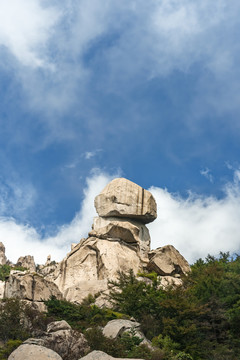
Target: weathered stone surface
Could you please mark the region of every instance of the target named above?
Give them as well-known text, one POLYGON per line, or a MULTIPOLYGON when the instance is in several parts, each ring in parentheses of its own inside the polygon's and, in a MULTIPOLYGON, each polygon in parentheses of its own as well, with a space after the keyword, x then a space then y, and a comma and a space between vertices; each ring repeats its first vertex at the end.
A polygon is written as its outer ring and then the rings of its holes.
POLYGON ((124 334, 124 333, 129 332, 142 339, 141 345, 142 344, 144 344, 148 346, 152 349, 151 344, 151 342, 147 340, 143 333, 141 332, 140 327, 140 323, 133 321, 121 319, 115 319, 117 320, 112 320, 108 322, 106 326, 103 329, 103 335, 109 338, 117 339, 115 338, 120 337, 124 334))
POLYGON ((31 344, 24 344, 19 346, 16 350, 11 353, 8 359, 9 360, 58 360, 62 360, 62 359, 57 353, 52 350, 45 347, 31 344))
POLYGON ((30 338, 25 341, 24 340, 24 344, 31 344, 36 345, 43 346, 52 350, 59 354, 63 360, 67 359, 70 360, 77 360, 88 352, 90 351, 87 341, 82 333, 72 330, 71 326, 65 321, 57 321, 49 324, 47 330, 47 332, 41 335, 41 338, 30 338))
POLYGON ((4 281, 0 281, 0 299, 2 299, 4 295, 5 282, 4 281))
POLYGON ((53 276, 52 276, 58 265, 59 264, 54 261, 52 261, 48 262, 48 261, 44 264, 46 265, 40 265, 38 266, 38 270, 37 272, 48 280, 51 281, 53 281, 53 276))
POLYGON ((0 265, 5 265, 7 263, 7 259, 5 253, 5 247, 3 243, 1 241, 0 244, 0 265))
POLYGON ((34 257, 29 255, 21 257, 18 260, 16 265, 19 266, 23 267, 27 269, 31 272, 36 272, 36 266, 34 261, 34 257))
POLYGON ((108 288, 108 280, 117 280, 119 270, 126 272, 133 268, 135 274, 142 269, 142 264, 135 245, 129 244, 118 239, 107 240, 91 237, 78 244, 59 265, 55 273, 55 282, 58 286, 60 290, 67 299, 71 301, 80 301, 90 293, 95 294, 100 291, 105 292, 108 288))
POLYGON ((111 338, 116 339, 116 338, 121 336, 125 331, 128 331, 132 329, 136 331, 138 331, 140 328, 140 323, 128 320, 118 319, 114 320, 112 320, 107 323, 107 324, 103 329, 103 335, 109 338, 111 338))
POLYGON ((46 280, 41 276, 36 274, 32 274, 16 271, 11 273, 8 279, 5 284, 4 297, 8 298, 12 298, 16 297, 17 298, 26 300, 37 303, 48 299, 52 296, 54 296, 58 299, 62 299, 62 295, 57 286, 52 282, 46 280))
POLYGON ((48 333, 55 332, 61 330, 71 330, 71 326, 64 320, 59 321, 51 322, 51 323, 47 325, 47 331, 48 333))
MULTIPOLYGON (((81 360, 115 360, 129 360, 125 358, 115 358, 101 351, 95 351, 97 350, 93 351, 87 355, 81 358, 81 360)), ((134 360, 144 360, 142 359, 131 359, 134 360)))
POLYGON ((128 219, 123 219, 115 217, 106 218, 100 217, 95 217, 92 227, 92 230, 89 234, 89 236, 93 236, 101 239, 105 239, 109 240, 114 239, 122 241, 136 246, 136 250, 139 254, 143 261, 148 261, 148 253, 150 250, 150 238, 149 231, 145 225, 137 221, 132 220, 128 219))
POLYGON ((171 245, 167 245, 165 246, 154 250, 149 253, 149 261, 148 268, 150 271, 154 271, 158 274, 164 276, 171 276, 177 274, 186 274, 190 271, 190 267, 188 263, 182 255, 171 245))
POLYGON ((84 335, 80 333, 73 330, 69 324, 65 321, 54 322, 49 324, 47 328, 47 332, 45 336, 42 337, 45 346, 55 351, 64 359, 78 360, 78 359, 86 354, 90 349, 84 335))
POLYGON ((124 178, 118 178, 111 181, 95 199, 95 202, 94 202, 96 210, 99 216, 104 217, 123 217, 132 219, 136 219, 144 223, 148 223, 154 221, 157 216, 156 203, 154 198, 150 192, 144 189, 138 185, 124 178))
POLYGON ((48 255, 47 258, 45 265, 45 266, 49 266, 51 263, 51 255, 48 255))
POLYGON ((175 277, 171 276, 162 276, 161 279, 161 286, 164 290, 165 289, 170 286, 175 288, 176 287, 181 286, 183 282, 180 278, 175 277))

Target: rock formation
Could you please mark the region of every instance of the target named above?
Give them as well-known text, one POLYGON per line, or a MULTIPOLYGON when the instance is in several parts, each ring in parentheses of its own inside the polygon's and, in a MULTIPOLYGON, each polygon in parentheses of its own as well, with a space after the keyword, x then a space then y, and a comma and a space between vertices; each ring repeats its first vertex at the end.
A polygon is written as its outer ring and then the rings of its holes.
POLYGON ((62 295, 57 286, 52 282, 48 281, 41 276, 37 274, 30 274, 25 272, 17 271, 11 271, 11 273, 7 280, 5 284, 4 295, 5 298, 17 298, 31 302, 41 311, 45 310, 44 300, 48 300, 51 296, 55 296, 58 299, 62 299, 62 295))
POLYGON ((150 192, 146 190, 134 183, 126 179, 122 178, 118 178, 111 181, 95 199, 95 202, 94 202, 98 215, 102 217, 110 217, 112 216, 136 219, 141 222, 147 223, 151 222, 156 219, 157 215, 156 210, 156 204, 155 200, 150 192))
POLYGON ((5 247, 3 243, 1 241, 0 244, 0 265, 5 265, 7 263, 7 259, 5 253, 5 247))
MULTIPOLYGON (((149 232, 145 224, 156 219, 156 203, 151 193, 126 179, 115 179, 107 185, 103 191, 95 198, 95 206, 97 211, 100 216, 95 218, 92 228, 87 239, 82 239, 59 265, 55 272, 55 277, 54 282, 56 283, 66 299, 72 301, 80 301, 90 293, 95 294, 99 292, 106 293, 108 289, 108 281, 117 279, 119 271, 128 272, 131 268, 135 274, 145 269, 148 263, 148 253, 150 250, 150 237, 149 232)), ((98 304, 101 305, 100 299, 98 304)))
POLYGON ((48 324, 47 328, 47 332, 42 335, 41 338, 30 338, 25 341, 24 344, 35 345, 43 346, 52 350, 61 356, 62 360, 66 359, 77 360, 86 354, 90 349, 84 335, 78 332, 74 331, 71 327, 66 321, 62 320, 63 321, 56 321, 48 324))
POLYGON ((36 270, 36 266, 34 261, 34 257, 29 255, 21 257, 20 257, 17 262, 16 266, 20 266, 27 269, 31 272, 35 272, 36 270))
MULTIPOLYGON (((33 257, 27 256, 19 258, 18 264, 29 269, 30 273, 15 272, 12 272, 5 285, 5 297, 16 297, 34 302, 39 306, 43 305, 42 300, 46 300, 52 295, 61 298, 61 296, 70 301, 79 303, 90 294, 94 295, 99 294, 95 304, 99 306, 109 305, 105 295, 109 293, 108 284, 109 280, 117 280, 119 272, 127 272, 132 269, 135 275, 141 272, 149 272, 154 271, 161 276, 163 288, 169 285, 177 286, 181 284, 180 276, 190 271, 188 263, 174 247, 169 245, 150 251, 150 236, 146 224, 154 220, 157 215, 156 203, 151 193, 130 181, 126 179, 121 178, 112 180, 95 199, 95 206, 99 216, 94 218, 92 228, 87 239, 83 239, 77 244, 72 244, 71 252, 58 264, 51 260, 51 255, 47 259, 46 265, 38 265, 36 269, 33 257), (32 273, 35 269, 38 275, 32 273)), ((0 261, 6 262, 4 245, 0 242, 0 261)), ((145 282, 151 280, 142 278, 145 282)))
POLYGON ((151 345, 151 342, 148 341, 143 333, 140 328, 141 324, 135 321, 126 320, 122 319, 115 319, 117 320, 113 320, 109 321, 103 329, 103 335, 106 337, 114 339, 119 338, 121 338, 124 333, 133 333, 135 337, 136 336, 142 339, 141 344, 142 345, 143 344, 147 345, 150 349, 153 349, 151 345))
POLYGON ((173 276, 177 274, 181 275, 186 274, 190 271, 190 267, 188 263, 182 255, 171 245, 169 245, 153 250, 149 253, 149 262, 147 267, 149 271, 154 271, 158 274, 164 276, 173 276))

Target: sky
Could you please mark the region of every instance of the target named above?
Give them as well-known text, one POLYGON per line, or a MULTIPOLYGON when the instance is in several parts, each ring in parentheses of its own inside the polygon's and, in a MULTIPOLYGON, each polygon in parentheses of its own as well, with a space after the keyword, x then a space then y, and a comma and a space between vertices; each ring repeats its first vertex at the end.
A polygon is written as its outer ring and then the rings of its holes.
POLYGON ((190 263, 209 254, 216 255, 221 251, 240 252, 240 163, 239 159, 240 111, 240 40, 240 3, 236 0, 201 1, 185 0, 122 0, 118 2, 111 0, 30 0, 0 0, 0 241, 5 244, 7 257, 14 262, 22 255, 33 255, 37 263, 44 263, 49 254, 59 262, 70 249, 71 244, 86 236, 96 215, 93 204, 94 197, 115 177, 125 177, 152 192, 158 204, 158 219, 149 225, 153 249, 172 243, 190 263))

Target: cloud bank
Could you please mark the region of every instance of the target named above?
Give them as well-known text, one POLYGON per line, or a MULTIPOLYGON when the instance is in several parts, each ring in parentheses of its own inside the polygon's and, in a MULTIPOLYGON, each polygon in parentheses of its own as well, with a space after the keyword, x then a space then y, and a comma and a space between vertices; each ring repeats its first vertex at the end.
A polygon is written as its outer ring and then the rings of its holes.
POLYGON ((66 224, 56 229, 54 236, 46 236, 42 238, 39 232, 31 226, 19 223, 18 224, 14 218, 0 217, 0 241, 4 243, 6 250, 6 254, 9 260, 15 263, 19 257, 25 255, 33 255, 36 262, 40 264, 45 263, 47 257, 50 253, 53 259, 59 261, 71 250, 71 243, 78 243, 82 237, 86 237, 91 228, 93 218, 96 214, 94 206, 94 198, 114 176, 102 172, 94 171, 91 177, 86 179, 86 187, 84 190, 84 198, 82 202, 81 208, 70 224, 66 224))
MULTIPOLYGON (((137 86, 139 80, 146 82, 154 78, 164 78, 175 71, 190 73, 195 65, 200 66, 202 75, 196 86, 196 100, 193 104, 193 111, 201 108, 202 101, 219 113, 239 107, 236 95, 239 91, 238 79, 239 75, 238 61, 240 49, 236 31, 239 25, 239 17, 240 3, 234 0, 230 6, 227 0, 214 1, 206 0, 197 3, 190 0, 156 0, 143 1, 123 0, 117 3, 109 0, 103 3, 101 0, 87 1, 64 0, 60 3, 53 0, 49 2, 37 0, 27 1, 10 0, 6 2, 2 0, 0 4, 0 51, 4 48, 9 56, 4 66, 13 68, 15 75, 21 82, 30 108, 35 111, 41 111, 48 115, 54 112, 59 115, 78 103, 82 108, 82 114, 86 113, 85 101, 95 81, 105 93, 125 91, 129 87, 137 86), (210 80, 212 86, 207 86, 210 80)), ((48 119, 52 126, 59 127, 59 121, 48 119)), ((6 59, 2 51, 1 64, 6 59)))
POLYGON ((174 245, 186 258, 191 263, 199 257, 205 258, 209 254, 214 255, 218 255, 220 251, 225 252, 229 251, 232 253, 240 251, 240 225, 239 221, 240 211, 240 171, 236 170, 234 175, 234 179, 232 183, 226 184, 223 190, 225 195, 220 200, 214 197, 202 196, 197 194, 189 193, 188 197, 184 198, 179 195, 169 193, 166 189, 162 189, 153 187, 149 190, 153 193, 158 205, 158 217, 155 222, 149 224, 149 227, 152 240, 152 247, 154 248, 169 244, 174 245))
MULTIPOLYGON (((148 225, 152 241, 152 249, 169 244, 174 245, 190 263, 201 257, 205 258, 208 254, 217 255, 221 251, 239 252, 240 248, 239 236, 240 232, 240 171, 236 170, 233 181, 225 185, 223 198, 208 197, 190 193, 186 198, 179 195, 169 193, 166 189, 155 187, 149 189, 153 194, 158 204, 158 219, 148 225)), ((14 262, 21 256, 29 254, 34 256, 37 263, 44 263, 50 253, 53 259, 59 261, 70 251, 71 243, 76 243, 90 231, 93 218, 96 214, 94 207, 94 198, 114 176, 99 172, 91 175, 86 181, 86 187, 84 191, 84 198, 81 208, 70 224, 66 224, 56 230, 56 235, 42 238, 36 229, 16 222, 13 218, 0 217, 0 240, 5 244, 7 257, 14 262)))

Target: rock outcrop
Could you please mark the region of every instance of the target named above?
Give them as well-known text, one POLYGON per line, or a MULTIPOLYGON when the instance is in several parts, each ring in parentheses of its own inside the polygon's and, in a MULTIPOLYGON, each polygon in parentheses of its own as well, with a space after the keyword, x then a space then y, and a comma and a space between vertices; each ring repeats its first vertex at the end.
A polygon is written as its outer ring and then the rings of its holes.
POLYGON ((9 360, 58 360, 62 360, 62 359, 57 353, 52 350, 45 347, 39 345, 29 344, 24 344, 19 346, 16 350, 11 353, 8 359, 9 360))
POLYGON ((95 199, 95 206, 97 211, 100 216, 94 218, 94 223, 87 239, 82 239, 78 245, 73 246, 72 250, 56 269, 54 281, 58 286, 67 300, 81 302, 89 293, 94 294, 100 292, 104 295, 98 299, 98 305, 106 303, 103 299, 108 290, 108 281, 117 279, 120 271, 127 272, 132 269, 135 274, 145 269, 148 263, 148 254, 150 250, 150 235, 145 223, 152 221, 156 218, 156 203, 151 193, 137 185, 126 179, 114 179, 95 199))
POLYGON ((7 259, 5 253, 5 247, 3 243, 1 241, 0 244, 0 265, 5 265, 7 263, 7 259))
POLYGON ((141 222, 146 223, 151 222, 155 220, 157 216, 156 203, 154 198, 150 192, 146 190, 134 183, 124 178, 118 178, 111 181, 95 199, 95 202, 94 202, 98 215, 102 217, 112 217, 110 216, 128 218, 132 219, 136 219, 141 222))
POLYGON ((190 267, 188 263, 182 255, 171 245, 167 245, 165 246, 154 250, 149 253, 149 262, 147 267, 149 271, 154 271, 158 274, 164 276, 173 276, 177 274, 181 275, 189 273, 190 267))
POLYGON ((133 334, 143 341, 141 341, 141 344, 146 344, 149 348, 153 349, 151 345, 151 342, 147 340, 145 336, 142 332, 140 328, 141 324, 135 321, 126 320, 122 319, 115 319, 117 320, 113 320, 109 321, 103 329, 103 335, 106 337, 114 339, 119 338, 121 338, 124 333, 128 333, 133 334))
POLYGON ((20 257, 17 262, 16 266, 20 266, 24 268, 25 268, 31 272, 36 272, 36 267, 34 259, 34 257, 30 255, 28 255, 26 256, 20 257))
MULTIPOLYGON (((172 247, 164 247, 150 253, 150 237, 149 232, 145 224, 156 219, 156 203, 151 193, 126 179, 121 178, 111 181, 95 199, 95 207, 100 217, 95 217, 88 239, 82 239, 79 244, 72 246, 71 252, 58 265, 55 271, 48 278, 55 282, 67 300, 80 302, 91 293, 93 295, 101 293, 96 303, 100 306, 107 304, 105 297, 108 292, 108 281, 116 280, 120 272, 127 272, 132 269, 135 274, 144 271, 156 271, 159 275, 170 277, 189 271, 188 264, 180 254, 172 247)), ((164 284, 178 284, 179 280, 166 278, 164 284)))
POLYGON ((57 286, 57 285, 52 282, 48 281, 41 276, 37 274, 30 274, 25 272, 17 271, 11 271, 11 273, 7 280, 5 284, 4 295, 5 298, 17 298, 28 301, 32 302, 41 311, 45 309, 43 301, 48 300, 51 296, 55 296, 58 299, 62 299, 62 295, 57 286))
POLYGON ((94 237, 90 237, 82 242, 72 250, 68 256, 59 264, 56 274, 55 282, 67 300, 81 302, 90 293, 93 295, 100 292, 105 293, 108 289, 108 280, 115 280, 118 275, 118 271, 126 271, 133 269, 136 274, 142 267, 140 259, 135 250, 132 246, 117 239, 107 240, 99 239, 94 237))
POLYGON ((64 360, 66 359, 77 360, 86 354, 90 349, 84 335, 78 332, 74 331, 71 327, 65 320, 50 323, 47 327, 47 332, 39 338, 30 338, 25 341, 24 344, 36 345, 43 346, 52 350, 58 354, 64 360))
MULTIPOLYGON (((28 269, 28 273, 12 272, 5 285, 5 297, 16 297, 27 300, 42 306, 42 300, 46 300, 53 295, 60 299, 62 295, 66 300, 79 303, 90 294, 97 296, 96 305, 101 306, 109 305, 106 296, 109 292, 108 282, 117 280, 120 272, 127 272, 132 270, 135 275, 139 273, 155 271, 162 279, 162 286, 166 287, 170 285, 177 286, 182 283, 180 276, 191 271, 188 263, 174 247, 169 245, 150 251, 150 236, 146 224, 154 220, 157 215, 156 203, 151 193, 138 185, 124 178, 119 178, 111 181, 95 199, 95 207, 99 216, 94 218, 92 228, 86 239, 82 239, 78 244, 72 244, 70 253, 59 263, 52 262, 50 254, 45 265, 35 266, 33 257, 27 256, 19 258, 17 265, 20 265, 28 269), (38 275, 34 274, 36 270, 38 275)), ((6 262, 4 245, 0 242, 0 264, 6 262)), ((152 281, 143 277, 144 281, 152 281)))

